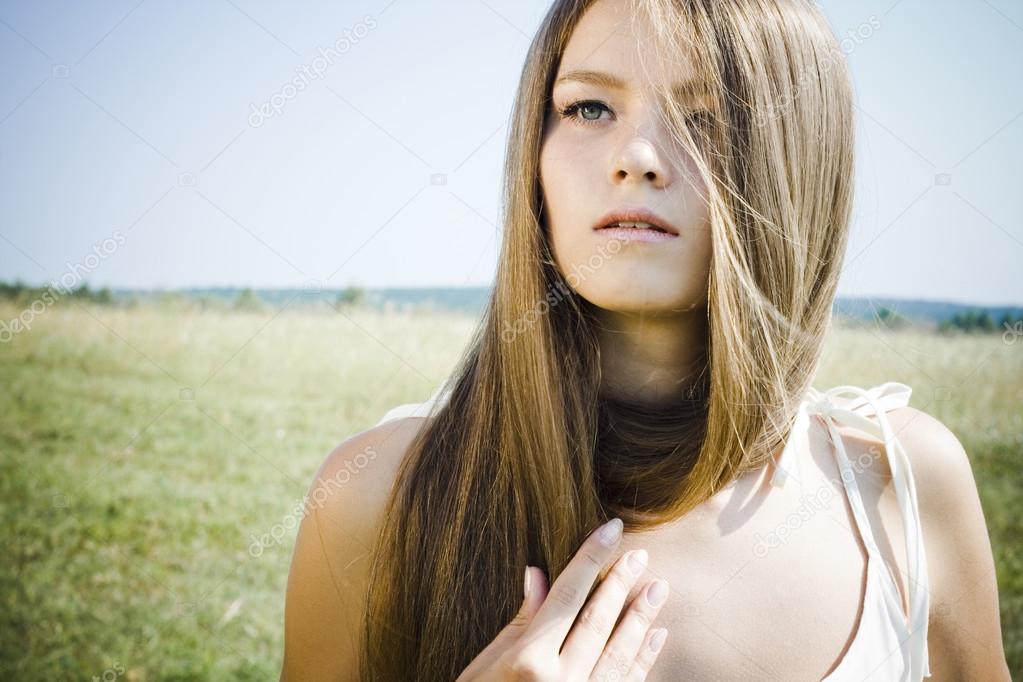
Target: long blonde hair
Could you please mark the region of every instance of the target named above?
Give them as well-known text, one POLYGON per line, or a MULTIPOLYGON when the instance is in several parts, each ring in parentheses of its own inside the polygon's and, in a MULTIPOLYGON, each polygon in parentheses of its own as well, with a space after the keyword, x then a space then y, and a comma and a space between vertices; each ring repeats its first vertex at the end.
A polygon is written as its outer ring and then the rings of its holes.
POLYGON ((479 327, 450 379, 451 397, 420 431, 402 463, 377 544, 365 618, 360 678, 368 680, 453 680, 512 617, 521 603, 522 572, 527 564, 543 568, 553 582, 593 527, 617 515, 629 531, 646 528, 684 515, 741 474, 764 465, 791 429, 797 401, 810 383, 819 360, 846 243, 852 195, 853 157, 852 95, 845 60, 825 18, 811 0, 631 0, 631 17, 645 17, 656 29, 658 57, 686 59, 709 91, 710 111, 696 122, 669 86, 663 86, 663 120, 680 146, 693 157, 706 184, 713 252, 708 285, 705 366, 681 403, 656 413, 603 397, 592 306, 573 292, 553 262, 538 170, 543 128, 560 59, 573 28, 593 0, 555 0, 533 40, 521 76, 507 148, 503 209, 503 241, 495 283, 479 327))

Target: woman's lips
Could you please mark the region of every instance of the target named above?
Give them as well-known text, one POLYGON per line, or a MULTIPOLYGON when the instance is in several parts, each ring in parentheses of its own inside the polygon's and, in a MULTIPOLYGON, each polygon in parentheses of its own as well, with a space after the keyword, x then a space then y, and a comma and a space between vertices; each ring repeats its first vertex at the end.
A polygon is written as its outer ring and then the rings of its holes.
POLYGON ((645 242, 651 243, 656 242, 664 242, 678 239, 678 235, 649 228, 631 227, 608 227, 595 229, 594 232, 609 239, 624 241, 645 242))

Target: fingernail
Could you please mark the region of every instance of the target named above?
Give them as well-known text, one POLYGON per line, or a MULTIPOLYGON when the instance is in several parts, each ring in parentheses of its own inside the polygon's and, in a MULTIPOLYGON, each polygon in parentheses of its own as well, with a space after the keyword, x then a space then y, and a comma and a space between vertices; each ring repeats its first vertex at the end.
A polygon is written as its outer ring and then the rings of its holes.
POLYGON ((640 575, 647 563, 648 553, 643 549, 630 552, 627 558, 627 566, 634 575, 640 575))
POLYGON ((667 634, 667 629, 662 628, 655 631, 652 636, 650 642, 650 649, 656 653, 662 648, 667 634))
POLYGON ((608 547, 612 546, 620 539, 623 526, 623 522, 618 517, 610 521, 601 528, 600 533, 600 539, 603 544, 608 547))
POLYGON ((527 566, 525 570, 524 581, 524 597, 528 598, 530 593, 531 575, 530 576, 529 566, 527 566))
POLYGON ((649 587, 647 594, 647 600, 650 605, 655 607, 661 605, 667 597, 668 591, 668 586, 666 581, 662 580, 657 580, 649 587))

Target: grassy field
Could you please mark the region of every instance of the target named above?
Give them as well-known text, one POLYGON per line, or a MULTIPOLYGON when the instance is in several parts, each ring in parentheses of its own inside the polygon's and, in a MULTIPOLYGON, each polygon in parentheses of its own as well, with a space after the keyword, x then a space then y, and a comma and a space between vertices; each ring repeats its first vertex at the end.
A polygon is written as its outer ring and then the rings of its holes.
MULTIPOLYGON (((57 305, 34 317, 31 327, 0 344, 0 510, 5 558, 0 567, 0 679, 192 680, 276 680, 282 649, 283 600, 294 530, 261 552, 250 551, 253 540, 279 526, 301 500, 322 457, 344 438, 373 425, 390 406, 425 399, 446 375, 469 338, 472 320, 447 316, 303 311, 225 312, 57 305)), ((1023 338, 1008 340, 999 335, 946 337, 914 331, 891 332, 856 326, 838 330, 829 341, 817 388, 849 383, 866 386, 897 379, 914 387, 913 405, 940 418, 960 437, 972 459, 996 555, 1006 649, 1013 672, 1023 675, 1023 470, 1023 338)), ((0 320, 12 320, 21 310, 0 303, 0 320)))

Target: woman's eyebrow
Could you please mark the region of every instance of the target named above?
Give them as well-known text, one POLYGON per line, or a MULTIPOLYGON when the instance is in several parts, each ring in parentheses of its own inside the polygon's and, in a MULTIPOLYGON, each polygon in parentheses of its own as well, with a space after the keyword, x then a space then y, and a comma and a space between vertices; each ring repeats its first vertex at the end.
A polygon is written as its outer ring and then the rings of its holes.
MULTIPOLYGON (((602 87, 607 89, 622 90, 629 89, 626 81, 615 74, 587 69, 573 69, 566 72, 556 79, 554 86, 571 81, 602 87)), ((680 95, 689 96, 704 94, 708 92, 708 86, 704 81, 691 79, 681 82, 674 83, 673 90, 680 95)))
POLYGON ((604 72, 585 69, 573 69, 560 76, 555 82, 556 85, 569 81, 573 81, 613 89, 622 90, 627 88, 625 81, 614 74, 604 72))

